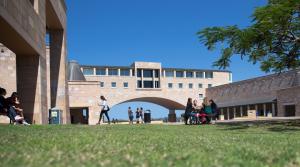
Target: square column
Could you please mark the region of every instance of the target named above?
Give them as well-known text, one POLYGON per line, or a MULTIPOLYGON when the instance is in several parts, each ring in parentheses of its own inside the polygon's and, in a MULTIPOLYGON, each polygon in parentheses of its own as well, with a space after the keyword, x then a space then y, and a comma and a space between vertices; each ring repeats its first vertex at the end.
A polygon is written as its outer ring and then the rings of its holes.
POLYGON ((17 83, 17 91, 20 97, 20 101, 21 101, 24 112, 24 116, 26 120, 34 124, 44 124, 48 123, 48 119, 47 90, 47 67, 45 55, 17 55, 16 58, 17 83))
POLYGON ((51 108, 55 107, 60 109, 61 111, 62 109, 62 123, 65 124, 70 123, 69 99, 68 92, 67 70, 67 66, 66 45, 65 36, 66 36, 63 30, 51 30, 49 31, 50 35, 50 66, 51 100, 51 108))
POLYGON ((168 122, 176 122, 176 114, 175 109, 170 109, 169 111, 168 118, 168 122))

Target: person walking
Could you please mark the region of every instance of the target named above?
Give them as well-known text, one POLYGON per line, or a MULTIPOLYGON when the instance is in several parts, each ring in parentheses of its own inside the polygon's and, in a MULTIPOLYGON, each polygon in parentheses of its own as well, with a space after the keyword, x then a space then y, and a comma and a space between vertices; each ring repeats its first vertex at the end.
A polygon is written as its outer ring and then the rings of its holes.
POLYGON ((184 117, 185 125, 187 125, 188 121, 189 117, 190 118, 192 110, 193 110, 193 107, 192 98, 188 98, 188 99, 185 111, 184 117))
POLYGON ((133 124, 133 116, 134 118, 133 114, 133 110, 132 112, 131 107, 129 107, 128 110, 129 124, 133 124))
POLYGON ((140 123, 143 124, 144 120, 143 116, 144 114, 143 108, 141 107, 139 111, 140 119, 140 123))
POLYGON ((110 119, 108 113, 108 112, 110 109, 107 103, 107 101, 105 97, 104 96, 100 96, 101 103, 100 101, 99 105, 101 109, 99 120, 97 124, 100 124, 103 114, 107 117, 108 123, 109 125, 110 123, 110 119))

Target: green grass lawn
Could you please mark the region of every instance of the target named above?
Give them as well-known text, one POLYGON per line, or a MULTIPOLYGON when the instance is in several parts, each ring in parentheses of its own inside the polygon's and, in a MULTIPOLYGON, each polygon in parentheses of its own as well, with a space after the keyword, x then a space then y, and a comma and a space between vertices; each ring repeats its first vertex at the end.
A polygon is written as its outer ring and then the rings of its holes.
POLYGON ((135 126, 123 125, 99 126, 29 126, 31 127, 2 125, 0 127, 0 166, 6 167, 13 166, 110 166, 203 166, 268 166, 272 167, 281 166, 300 167, 300 125, 286 125, 232 126, 218 125, 199 126, 145 125, 135 126))

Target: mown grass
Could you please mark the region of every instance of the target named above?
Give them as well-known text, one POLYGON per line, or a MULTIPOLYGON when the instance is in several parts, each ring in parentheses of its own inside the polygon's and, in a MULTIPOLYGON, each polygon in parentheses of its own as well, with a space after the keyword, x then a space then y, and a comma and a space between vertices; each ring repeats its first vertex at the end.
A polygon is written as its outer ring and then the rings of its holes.
POLYGON ((144 125, 136 126, 122 125, 100 126, 29 126, 31 127, 0 125, 0 166, 6 167, 13 166, 125 166, 223 166, 268 166, 272 167, 281 166, 300 166, 300 126, 296 125, 276 125, 242 126, 208 125, 210 126, 187 126, 181 125, 175 126, 169 125, 144 125))

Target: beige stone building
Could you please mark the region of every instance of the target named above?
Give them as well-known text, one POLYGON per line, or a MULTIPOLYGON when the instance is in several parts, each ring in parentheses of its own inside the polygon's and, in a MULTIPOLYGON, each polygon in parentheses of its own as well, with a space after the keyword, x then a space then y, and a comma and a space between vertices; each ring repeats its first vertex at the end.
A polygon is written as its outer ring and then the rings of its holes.
POLYGON ((196 99, 201 103, 205 93, 205 88, 226 84, 231 82, 231 72, 227 71, 192 69, 166 68, 162 67, 161 63, 147 62, 135 62, 130 66, 80 66, 75 62, 71 62, 69 66, 71 68, 70 72, 69 91, 70 106, 71 122, 75 122, 78 123, 78 112, 82 112, 85 117, 84 120, 90 124, 95 124, 99 118, 99 111, 100 109, 98 105, 100 95, 105 96, 108 100, 109 106, 112 107, 118 104, 134 101, 151 102, 169 109, 169 121, 175 121, 176 117, 175 110, 183 110, 189 97, 196 99), (81 70, 84 75, 81 74, 81 70))
POLYGON ((30 122, 38 124, 44 124, 48 123, 48 109, 56 107, 62 110, 62 123, 68 123, 70 119, 69 113, 68 96, 68 89, 66 67, 67 58, 66 55, 66 6, 64 0, 0 0, 0 52, 0 86, 6 88, 9 93, 16 91, 20 93, 25 116, 30 122), (48 55, 46 52, 46 41, 49 46, 48 55))
POLYGON ((256 78, 246 80, 223 85, 218 86, 206 89, 206 96, 215 100, 221 110, 221 114, 224 115, 225 119, 231 119, 246 116, 248 110, 253 110, 257 111, 258 116, 281 117, 291 117, 300 116, 300 70, 294 70, 292 71, 284 72, 280 74, 274 74, 256 78))

